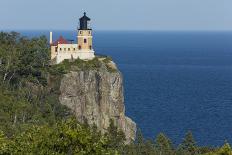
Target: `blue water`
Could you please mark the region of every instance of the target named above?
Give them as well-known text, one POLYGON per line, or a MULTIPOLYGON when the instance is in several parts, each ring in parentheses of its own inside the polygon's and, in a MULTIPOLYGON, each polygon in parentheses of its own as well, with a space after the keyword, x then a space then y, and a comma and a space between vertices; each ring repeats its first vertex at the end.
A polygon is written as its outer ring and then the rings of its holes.
MULTIPOLYGON (((232 143, 232 32, 99 32, 94 32, 94 45, 96 53, 111 55, 118 65, 124 77, 126 114, 134 120, 142 131, 145 137, 153 139, 158 133, 163 132, 169 136, 175 144, 180 142, 188 130, 192 131, 196 140, 199 145, 221 145, 226 140, 232 143)), ((61 34, 69 39, 75 39, 75 32, 70 32, 65 31, 61 32, 55 32, 55 39, 61 34)), ((48 32, 36 31, 32 32, 23 32, 24 35, 31 36, 37 36, 41 34, 48 34, 48 32)))

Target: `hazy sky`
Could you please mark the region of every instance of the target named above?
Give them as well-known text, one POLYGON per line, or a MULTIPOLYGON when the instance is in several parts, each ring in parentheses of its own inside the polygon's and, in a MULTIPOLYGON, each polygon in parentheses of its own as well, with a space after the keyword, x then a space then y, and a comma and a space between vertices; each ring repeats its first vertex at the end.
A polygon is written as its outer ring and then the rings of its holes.
POLYGON ((88 16, 92 19, 91 25, 93 29, 100 30, 232 30, 232 0, 0 0, 0 30, 10 29, 8 30, 31 29, 40 29, 53 30, 57 29, 64 30, 72 30, 76 28, 78 23, 78 18, 86 11, 88 16))

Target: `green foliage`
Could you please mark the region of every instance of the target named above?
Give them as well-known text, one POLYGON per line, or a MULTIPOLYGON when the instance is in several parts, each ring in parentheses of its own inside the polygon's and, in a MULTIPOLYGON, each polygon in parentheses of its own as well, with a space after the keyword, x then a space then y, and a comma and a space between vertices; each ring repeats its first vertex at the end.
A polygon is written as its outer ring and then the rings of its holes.
POLYGON ((184 154, 183 153, 187 155, 194 155, 199 154, 199 151, 195 141, 191 132, 189 130, 185 136, 184 140, 183 141, 179 146, 178 150, 180 151, 178 152, 183 152, 180 154, 184 154))
POLYGON ((157 137, 155 143, 156 150, 157 150, 159 154, 165 155, 169 155, 174 154, 174 153, 173 149, 174 150, 172 145, 171 140, 162 133, 160 133, 157 137))
POLYGON ((19 132, 25 128, 25 126, 32 124, 54 124, 57 120, 66 118, 67 115, 69 115, 69 110, 60 104, 58 100, 58 93, 56 92, 48 91, 52 88, 47 85, 47 79, 49 72, 48 70, 49 66, 49 48, 46 37, 44 36, 37 38, 27 39, 29 38, 22 37, 16 32, 7 33, 1 32, 0 35, 0 105, 0 128, 8 137, 12 136, 15 132, 19 132))
POLYGON ((124 133, 115 126, 113 121, 111 118, 110 123, 110 124, 107 130, 107 133, 104 135, 107 137, 108 141, 108 147, 116 149, 120 151, 121 152, 122 152, 125 144, 124 143, 126 139, 125 140, 125 136, 124 133))
POLYGON ((124 149, 123 155, 192 155, 190 154, 199 155, 232 155, 232 151, 229 144, 227 143, 222 147, 218 149, 219 148, 207 147, 198 147, 195 142, 191 132, 187 132, 185 137, 183 141, 177 148, 173 146, 171 141, 167 136, 162 133, 158 134, 155 141, 154 142, 148 139, 148 140, 144 139, 144 138, 140 130, 138 130, 137 134, 137 138, 136 142, 125 146, 124 149))
POLYGON ((146 150, 145 143, 146 143, 141 131, 142 130, 138 130, 137 137, 137 143, 135 144, 137 144, 135 148, 136 148, 136 154, 145 154, 146 150))
POLYGON ((7 139, 2 131, 0 131, 0 154, 6 154, 6 153, 8 150, 8 139, 7 139))
POLYGON ((144 138, 142 134, 141 130, 138 130, 137 134, 137 138, 135 143, 131 143, 131 144, 125 146, 124 151, 122 154, 129 155, 156 155, 157 152, 155 148, 155 143, 154 145, 153 141, 144 139, 144 138))
POLYGON ((117 150, 108 147, 108 141, 107 137, 101 136, 96 137, 94 132, 89 128, 87 128, 79 124, 77 124, 77 120, 73 119, 69 119, 66 121, 62 121, 58 123, 51 127, 46 125, 40 126, 33 126, 27 130, 19 134, 16 134, 12 139, 6 140, 0 136, 0 142, 5 142, 0 145, 2 153, 9 154, 34 154, 38 155, 51 154, 58 154, 63 155, 67 154, 94 155, 104 155, 108 154, 108 155, 112 154, 113 155, 118 154, 117 150))
POLYGON ((49 63, 49 48, 48 46, 46 37, 44 36, 37 38, 28 39, 24 37, 20 37, 19 33, 14 32, 8 33, 1 32, 0 35, 0 59, 1 63, 0 68, 0 79, 2 83, 12 84, 16 86, 24 79, 35 81, 42 84, 46 81, 44 75, 43 77, 43 72, 45 65, 46 67, 49 63))
POLYGON ((111 67, 110 64, 112 60, 112 58, 107 56, 108 57, 102 57, 96 56, 94 59, 86 61, 84 60, 79 59, 73 60, 65 60, 61 63, 59 64, 55 64, 49 67, 48 70, 52 75, 62 75, 71 71, 95 70, 97 71, 104 68, 109 72, 114 72, 118 71, 116 69, 111 67))
POLYGON ((221 148, 217 149, 216 150, 209 153, 203 154, 206 155, 232 155, 232 150, 230 145, 228 144, 230 143, 225 143, 221 148))
POLYGON ((206 146, 201 147, 202 146, 198 147, 199 153, 200 154, 206 154, 210 152, 214 152, 219 148, 206 146))

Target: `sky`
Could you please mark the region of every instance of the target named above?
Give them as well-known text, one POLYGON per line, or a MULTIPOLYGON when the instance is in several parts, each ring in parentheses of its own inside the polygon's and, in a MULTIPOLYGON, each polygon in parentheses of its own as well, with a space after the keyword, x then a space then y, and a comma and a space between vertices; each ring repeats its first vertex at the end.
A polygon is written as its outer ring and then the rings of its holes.
POLYGON ((232 0, 0 0, 0 31, 3 30, 74 30, 78 25, 78 20, 82 15, 85 10, 91 19, 91 27, 96 30, 162 30, 176 30, 180 31, 191 30, 223 31, 232 30, 232 0))

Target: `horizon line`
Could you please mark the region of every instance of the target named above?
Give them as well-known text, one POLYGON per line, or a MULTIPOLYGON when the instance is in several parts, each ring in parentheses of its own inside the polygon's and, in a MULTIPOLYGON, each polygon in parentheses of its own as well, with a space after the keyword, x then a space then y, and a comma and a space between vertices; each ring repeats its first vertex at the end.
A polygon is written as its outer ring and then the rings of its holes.
MULTIPOLYGON (((102 29, 97 29, 92 31, 104 31, 108 32, 107 31, 111 32, 113 31, 118 32, 122 31, 133 32, 145 32, 143 31, 152 32, 232 32, 232 28, 231 30, 227 29, 229 30, 222 30, 218 29, 212 30, 198 29, 200 30, 194 29, 185 30, 171 29, 153 29, 155 30, 149 29, 143 29, 145 30, 141 29, 134 30, 124 29, 104 29, 106 30, 102 29)), ((48 29, 13 29, 15 30, 11 29, 4 29, 0 30, 0 32, 9 31, 7 32, 12 31, 49 31, 47 32, 54 31, 75 31, 77 30, 69 29, 52 29, 54 30, 48 29)))

